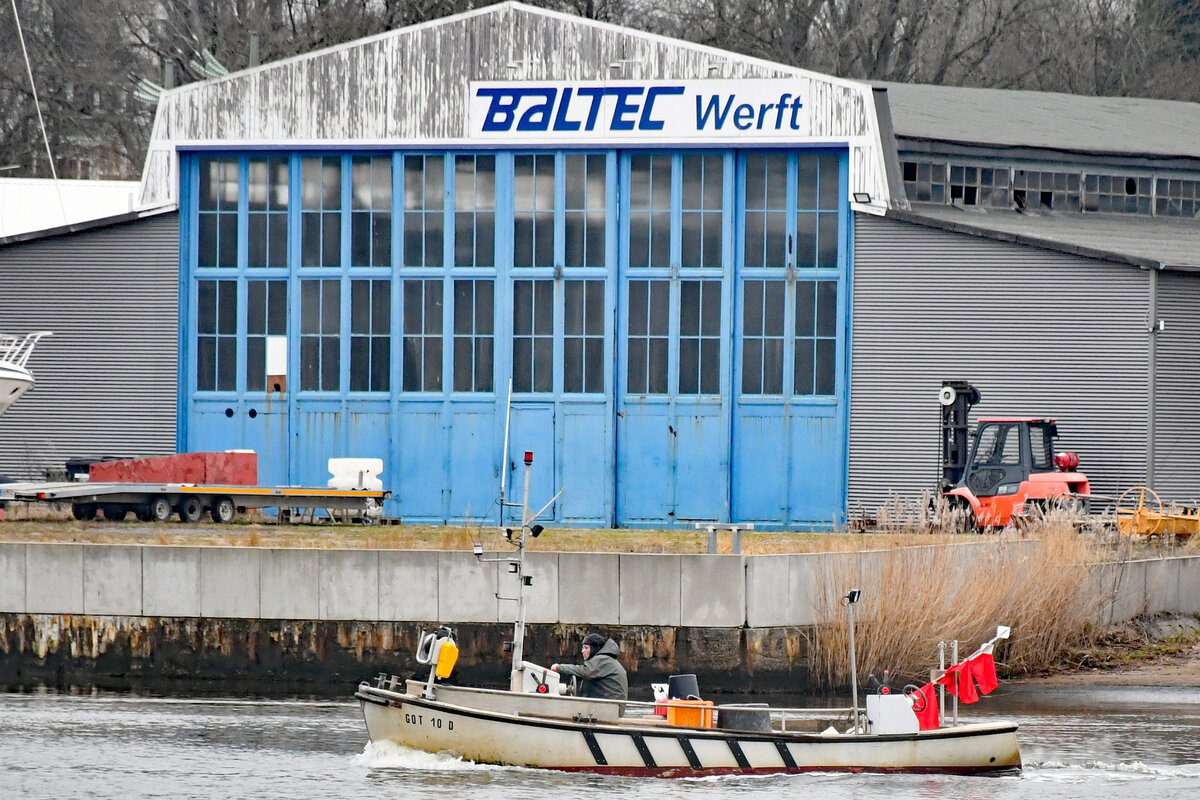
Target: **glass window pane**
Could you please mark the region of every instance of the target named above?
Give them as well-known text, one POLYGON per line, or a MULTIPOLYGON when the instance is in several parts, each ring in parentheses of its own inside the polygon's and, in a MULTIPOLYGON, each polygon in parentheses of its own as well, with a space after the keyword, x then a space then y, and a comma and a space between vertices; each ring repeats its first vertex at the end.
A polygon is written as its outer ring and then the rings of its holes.
POLYGON ((836 336, 837 301, 837 281, 819 281, 817 285, 817 319, 816 332, 818 336, 827 337, 836 336))
POLYGON ((818 248, 816 262, 816 266, 823 268, 836 268, 838 264, 838 214, 833 212, 823 212, 819 215, 818 248))
POLYGON ((836 392, 836 340, 826 339, 816 340, 815 389, 814 393, 820 395, 830 395, 836 392))

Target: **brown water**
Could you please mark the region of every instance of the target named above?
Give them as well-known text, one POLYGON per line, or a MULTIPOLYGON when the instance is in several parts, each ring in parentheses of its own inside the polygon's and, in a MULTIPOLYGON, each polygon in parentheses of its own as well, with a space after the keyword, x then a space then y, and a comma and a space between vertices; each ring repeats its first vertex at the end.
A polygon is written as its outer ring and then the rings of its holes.
POLYGON ((780 797, 832 799, 870 797, 960 800, 1094 798, 1165 800, 1200 797, 1200 691, 1189 689, 1003 687, 972 710, 972 718, 1001 716, 1018 721, 1025 768, 1020 776, 989 778, 833 774, 682 780, 626 779, 480 766, 445 757, 368 744, 357 703, 347 700, 184 699, 111 694, 67 694, 50 691, 0 694, 0 799, 59 800, 66 798, 319 798, 323 800, 426 799, 430 797, 538 800, 595 799, 596 791, 620 792, 623 800, 659 798, 690 800, 776 800, 780 797))

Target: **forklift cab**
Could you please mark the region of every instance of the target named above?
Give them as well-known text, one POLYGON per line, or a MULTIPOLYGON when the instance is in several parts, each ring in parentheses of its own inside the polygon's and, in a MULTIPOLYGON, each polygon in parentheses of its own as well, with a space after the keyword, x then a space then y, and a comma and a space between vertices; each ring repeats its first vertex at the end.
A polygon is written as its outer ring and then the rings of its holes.
POLYGON ((972 455, 959 485, 968 488, 977 497, 1015 494, 1032 473, 1053 471, 1053 441, 1058 434, 1054 420, 1036 419, 987 419, 981 421, 975 434, 972 455))

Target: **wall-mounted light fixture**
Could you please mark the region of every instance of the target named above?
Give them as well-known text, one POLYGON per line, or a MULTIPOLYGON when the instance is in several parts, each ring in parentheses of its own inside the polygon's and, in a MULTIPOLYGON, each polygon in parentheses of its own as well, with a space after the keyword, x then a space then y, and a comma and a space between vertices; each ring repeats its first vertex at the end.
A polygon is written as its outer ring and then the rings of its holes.
POLYGON ((852 195, 854 202, 862 204, 871 204, 871 195, 866 192, 854 192, 852 195))

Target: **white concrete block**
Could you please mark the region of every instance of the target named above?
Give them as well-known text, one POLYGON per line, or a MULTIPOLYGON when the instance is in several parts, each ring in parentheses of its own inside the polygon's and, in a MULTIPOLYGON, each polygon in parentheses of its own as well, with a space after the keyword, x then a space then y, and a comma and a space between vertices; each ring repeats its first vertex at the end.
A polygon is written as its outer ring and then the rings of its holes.
POLYGON ((580 624, 613 625, 620 624, 621 583, 620 554, 611 553, 560 553, 558 561, 558 611, 559 621, 566 624, 580 624))
POLYGON ((314 620, 319 618, 320 605, 319 590, 319 551, 310 549, 289 548, 264 549, 260 553, 260 606, 262 619, 314 620))
POLYGON ((321 550, 319 561, 320 579, 319 583, 320 619, 337 620, 376 620, 379 616, 379 560, 377 551, 321 550))
POLYGON ((746 622, 751 628, 761 627, 782 626, 790 624, 789 610, 790 602, 790 555, 756 555, 746 557, 746 622))
POLYGON ((88 545, 84 548, 83 571, 83 590, 84 612, 93 615, 139 616, 143 614, 142 582, 142 546, 88 545))
POLYGON ((205 618, 256 619, 260 617, 261 569, 261 549, 252 547, 207 547, 202 550, 201 565, 201 613, 205 618))
MULTIPOLYGON (((438 621, 445 623, 454 622, 498 622, 498 565, 494 562, 480 562, 471 552, 455 551, 444 551, 439 554, 438 565, 438 621)), ((492 552, 484 554, 484 558, 493 559, 505 554, 492 552)))
POLYGON ((378 552, 379 566, 379 615, 381 620, 433 622, 438 622, 438 551, 400 551, 386 550, 378 552))
POLYGON ((26 545, 22 543, 0 543, 0 613, 26 613, 26 545))
POLYGON ((655 625, 678 626, 681 620, 681 556, 656 554, 620 554, 620 625, 655 625))
POLYGON ((1180 563, 1180 604, 1179 613, 1184 614, 1200 615, 1200 556, 1192 556, 1179 559, 1180 563))
POLYGON ((739 555, 686 555, 681 557, 681 624, 686 627, 742 627, 746 618, 746 573, 744 556, 739 555))
POLYGON ((198 617, 202 615, 200 567, 202 548, 194 547, 144 546, 142 557, 143 614, 147 616, 176 617, 198 617))
POLYGON ((26 613, 37 614, 84 614, 83 587, 83 552, 85 545, 31 543, 26 545, 26 613))

